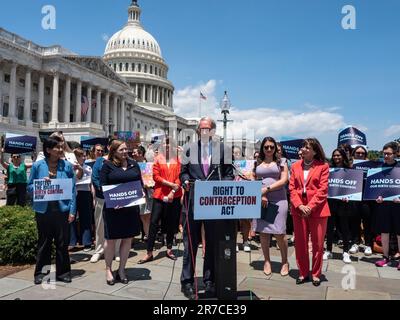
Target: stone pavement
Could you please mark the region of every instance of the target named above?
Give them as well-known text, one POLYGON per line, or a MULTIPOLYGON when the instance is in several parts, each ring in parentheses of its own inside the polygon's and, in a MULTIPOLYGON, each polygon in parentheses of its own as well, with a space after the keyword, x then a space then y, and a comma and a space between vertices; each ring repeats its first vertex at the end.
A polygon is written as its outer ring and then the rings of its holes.
MULTIPOLYGON (((289 277, 283 277, 279 274, 280 268, 280 252, 275 247, 271 248, 271 252, 273 264, 273 275, 268 279, 263 273, 263 258, 259 244, 253 242, 253 250, 251 254, 240 251, 237 259, 238 279, 238 290, 251 290, 254 294, 253 299, 259 298, 269 300, 334 300, 338 299, 377 300, 400 300, 400 273, 397 269, 397 263, 393 262, 391 266, 383 268, 376 268, 374 262, 381 256, 377 255, 366 257, 361 253, 354 255, 352 265, 345 265, 341 260, 340 248, 336 247, 334 259, 324 263, 323 276, 321 286, 317 288, 310 283, 298 286, 294 283, 298 274, 293 247, 289 247, 289 259, 291 270, 289 277), (355 273, 355 281, 350 281, 351 273, 355 273), (343 284, 345 288, 353 287, 348 290, 343 290, 343 284)), ((90 262, 91 253, 78 252, 71 254, 73 274, 73 281, 70 285, 57 283, 54 290, 33 285, 33 267, 0 280, 0 300, 20 300, 125 300, 129 299, 146 300, 181 300, 185 298, 180 291, 179 279, 181 274, 183 246, 180 242, 176 248, 179 258, 175 263, 165 257, 165 248, 155 252, 155 261, 142 265, 136 264, 145 254, 145 246, 136 238, 127 267, 127 274, 130 280, 128 286, 118 283, 114 286, 108 286, 105 281, 105 267, 103 259, 95 265, 90 262)), ((197 260, 197 270, 202 270, 201 248, 197 260)), ((201 290, 201 271, 199 275, 199 287, 201 290)), ((117 263, 113 268, 117 269, 117 263)))

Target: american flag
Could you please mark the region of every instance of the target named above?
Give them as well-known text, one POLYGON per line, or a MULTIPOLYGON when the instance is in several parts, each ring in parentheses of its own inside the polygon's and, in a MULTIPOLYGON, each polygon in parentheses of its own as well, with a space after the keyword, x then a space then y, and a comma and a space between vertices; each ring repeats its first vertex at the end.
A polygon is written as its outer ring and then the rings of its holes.
POLYGON ((200 94, 200 99, 207 100, 207 98, 201 91, 200 94))
POLYGON ((89 109, 89 102, 86 96, 82 96, 81 101, 81 111, 82 115, 86 115, 89 109))

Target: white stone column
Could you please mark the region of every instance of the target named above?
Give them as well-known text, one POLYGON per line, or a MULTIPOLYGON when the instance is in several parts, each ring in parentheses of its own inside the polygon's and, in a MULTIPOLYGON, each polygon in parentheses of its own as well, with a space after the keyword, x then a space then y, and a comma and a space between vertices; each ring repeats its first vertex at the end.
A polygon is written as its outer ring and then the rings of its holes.
POLYGON ((67 76, 66 78, 66 82, 64 96, 64 114, 63 119, 64 123, 70 123, 71 106, 71 102, 70 98, 71 94, 71 80, 70 76, 67 76))
POLYGON ((26 126, 31 127, 32 127, 32 120, 31 113, 32 115, 31 106, 31 97, 32 77, 32 71, 29 69, 27 69, 25 79, 25 90, 24 111, 24 118, 26 126))
POLYGON ((170 107, 173 109, 173 106, 174 94, 172 90, 171 93, 170 107))
POLYGON ((4 66, 0 59, 0 114, 2 117, 3 113, 3 86, 4 72, 3 70, 4 66))
POLYGON ((120 100, 121 101, 120 121, 120 129, 121 131, 125 131, 125 117, 126 105, 125 100, 122 96, 120 100))
POLYGON ((78 79, 77 86, 76 100, 75 117, 75 122, 80 123, 82 118, 81 116, 82 112, 81 108, 82 90, 82 82, 79 80, 78 79))
POLYGON ((159 101, 159 88, 157 85, 156 90, 156 104, 160 104, 159 101))
POLYGON ((44 123, 44 98, 45 80, 45 76, 42 74, 40 74, 39 77, 39 81, 38 96, 39 94, 38 101, 38 109, 37 122, 40 124, 44 123))
POLYGON ((86 115, 86 121, 87 123, 91 123, 92 121, 92 86, 90 85, 88 85, 87 90, 87 98, 88 100, 89 108, 86 115))
POLYGON ((110 125, 109 127, 110 121, 110 92, 108 91, 106 91, 105 100, 104 121, 104 122, 106 129, 106 134, 107 136, 111 133, 109 131, 110 129, 110 125))
POLYGON ((113 113, 112 120, 114 127, 113 126, 113 131, 118 131, 118 98, 116 94, 114 95, 113 106, 113 113))
POLYGON ((153 85, 151 85, 150 88, 150 103, 154 104, 153 103, 153 85))
POLYGON ((135 130, 134 125, 134 107, 132 104, 130 107, 130 126, 129 126, 131 131, 134 131, 135 130))
POLYGON ((58 121, 59 101, 59 75, 58 73, 54 73, 53 78, 53 89, 52 102, 52 106, 51 119, 50 124, 54 125, 58 124, 59 119, 58 121))
POLYGON ((138 85, 136 82, 136 88, 135 95, 136 93, 136 98, 135 102, 138 102, 139 97, 138 96, 138 85))
POLYGON ((97 90, 96 108, 96 117, 95 121, 97 124, 101 124, 101 113, 102 109, 101 100, 102 93, 99 87, 97 90))
POLYGON ((9 101, 9 105, 8 116, 10 119, 11 123, 17 123, 16 111, 17 109, 16 93, 17 69, 17 64, 13 63, 11 67, 10 80, 9 101))

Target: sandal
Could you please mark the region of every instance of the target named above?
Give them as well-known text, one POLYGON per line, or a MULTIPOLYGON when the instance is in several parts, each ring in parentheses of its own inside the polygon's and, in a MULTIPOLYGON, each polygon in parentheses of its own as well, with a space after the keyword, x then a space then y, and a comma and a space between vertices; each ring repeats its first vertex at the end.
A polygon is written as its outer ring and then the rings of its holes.
POLYGON ((174 261, 178 260, 177 259, 177 258, 171 251, 169 254, 167 250, 166 257, 174 261))
POLYGON ((150 256, 152 257, 146 259, 142 259, 138 261, 138 264, 144 264, 150 262, 154 260, 154 256, 150 256))

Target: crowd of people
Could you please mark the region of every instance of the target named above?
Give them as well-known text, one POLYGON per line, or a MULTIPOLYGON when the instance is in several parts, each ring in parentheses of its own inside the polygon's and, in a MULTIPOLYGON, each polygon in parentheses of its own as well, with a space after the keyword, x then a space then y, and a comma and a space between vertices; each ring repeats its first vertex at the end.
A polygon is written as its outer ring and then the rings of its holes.
MULTIPOLYGON (((6 162, 1 151, 1 164, 7 172, 7 205, 27 205, 27 195, 32 193, 34 180, 73 179, 72 198, 68 200, 31 203, 36 215, 38 235, 38 251, 34 280, 35 284, 41 284, 49 269, 53 241, 56 248, 56 275, 58 281, 72 282, 69 252, 80 245, 85 252, 92 252, 91 262, 96 263, 104 257, 106 283, 112 287, 117 280, 125 284, 129 282, 125 269, 134 237, 142 235, 141 240, 146 243, 147 252, 137 263, 144 264, 154 260, 155 243, 160 234, 162 245, 166 244, 166 257, 176 262, 177 256, 173 250, 177 233, 183 232, 184 255, 181 279, 182 291, 187 298, 194 299, 198 296, 194 279, 197 249, 202 246, 204 260, 203 277, 206 293, 215 294, 215 248, 211 244, 217 231, 213 221, 195 221, 193 210, 193 180, 261 180, 262 210, 275 209, 275 219, 271 222, 264 219, 240 220, 237 226, 243 242, 242 249, 251 253, 251 240, 259 239, 264 257, 263 273, 268 277, 272 274, 270 249, 273 236, 281 253, 282 264, 280 273, 283 278, 291 272, 288 260, 288 234, 292 234, 299 274, 295 283, 299 285, 311 280, 314 286, 320 286, 323 261, 333 258, 333 244, 339 245, 343 248, 342 261, 347 264, 352 262, 351 256, 362 249, 366 257, 381 248, 383 258, 375 262, 378 267, 388 266, 391 258, 400 259, 400 198, 385 202, 381 196, 374 201, 351 201, 347 198, 339 199, 328 199, 329 168, 352 168, 353 160, 368 160, 368 152, 364 146, 355 147, 341 146, 333 151, 329 162, 319 141, 314 138, 305 139, 299 153, 299 161, 288 160, 281 145, 272 137, 263 138, 260 150, 254 154, 254 169, 252 178, 244 177, 233 161, 246 159, 240 147, 228 148, 215 139, 216 122, 208 117, 201 119, 197 132, 200 139, 181 148, 171 139, 166 138, 156 148, 151 147, 147 151, 142 145, 130 150, 125 142, 110 138, 107 148, 98 144, 88 153, 77 145, 72 150, 61 132, 53 133, 43 144, 43 150, 31 164, 25 164, 19 155, 11 155, 11 162, 6 162), (136 181, 141 183, 146 203, 138 206, 109 208, 105 205, 103 186, 116 185, 136 181), (142 178, 140 163, 152 161, 154 185, 145 185, 142 178), (397 236, 397 247, 392 253, 391 238, 397 236), (232 154, 232 163, 225 163, 227 153, 232 154), (114 260, 120 264, 114 273, 112 265, 114 260), (310 277, 310 251, 312 256, 310 277)), ((383 146, 383 167, 400 167, 400 145, 394 141, 383 146)))

